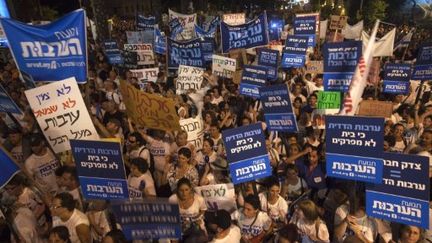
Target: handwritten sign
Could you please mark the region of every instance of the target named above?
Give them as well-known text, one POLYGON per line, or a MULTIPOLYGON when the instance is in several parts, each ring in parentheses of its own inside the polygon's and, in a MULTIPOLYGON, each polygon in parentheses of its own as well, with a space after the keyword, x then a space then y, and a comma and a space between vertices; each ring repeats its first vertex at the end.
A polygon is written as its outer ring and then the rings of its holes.
POLYGON ((186 40, 191 39, 194 35, 194 27, 197 22, 197 14, 191 14, 187 15, 175 12, 170 9, 169 10, 169 19, 171 20, 177 18, 181 24, 183 28, 183 32, 177 36, 177 39, 181 39, 186 40))
POLYGON ((222 21, 229 25, 240 25, 245 24, 246 20, 245 15, 245 13, 236 13, 232 14, 224 14, 222 18, 222 21))
POLYGON ((233 183, 226 183, 224 184, 209 185, 205 186, 195 187, 195 192, 203 197, 207 205, 208 211, 212 211, 214 212, 218 210, 223 209, 231 213, 237 209, 236 198, 234 187, 233 183))
POLYGON ((124 50, 130 52, 136 52, 137 56, 137 64, 140 65, 153 65, 155 60, 154 61, 154 56, 152 44, 125 44, 124 46, 124 50))
POLYGON ((233 74, 236 70, 236 60, 231 58, 229 58, 217 55, 213 55, 212 72, 219 77, 232 78, 233 74))
POLYGON ((181 119, 180 122, 180 126, 182 130, 187 132, 188 136, 188 143, 190 143, 194 145, 196 149, 202 149, 204 134, 204 124, 202 119, 198 117, 194 117, 196 118, 181 119))
POLYGON ((74 77, 63 80, 59 81, 25 91, 25 94, 29 102, 36 119, 46 138, 55 153, 58 153, 70 150, 70 146, 69 139, 90 139, 97 140, 99 137, 84 103, 78 86, 74 77))
POLYGON ((180 130, 179 119, 175 107, 175 103, 173 99, 165 98, 155 94, 146 93, 137 89, 124 81, 120 81, 121 90, 127 110, 127 113, 136 124, 150 128, 169 131, 180 130))
POLYGON ((137 78, 139 82, 143 82, 141 83, 148 82, 156 82, 158 77, 159 69, 160 68, 149 68, 145 69, 130 69, 129 71, 131 72, 131 76, 137 78))
POLYGON ((393 112, 393 104, 390 102, 371 100, 364 100, 360 102, 358 115, 365 116, 377 117, 381 117, 390 118, 393 112))
POLYGON ((188 90, 193 89, 197 91, 201 89, 201 87, 203 80, 204 69, 195 67, 180 65, 178 71, 178 77, 176 83, 176 94, 182 94, 187 92, 188 90))
POLYGON ((306 66, 306 73, 321 74, 324 72, 324 65, 323 61, 309 61, 306 66))
POLYGON ((341 94, 340 92, 324 91, 319 91, 318 94, 318 109, 335 109, 339 110, 340 109, 341 99, 341 94))

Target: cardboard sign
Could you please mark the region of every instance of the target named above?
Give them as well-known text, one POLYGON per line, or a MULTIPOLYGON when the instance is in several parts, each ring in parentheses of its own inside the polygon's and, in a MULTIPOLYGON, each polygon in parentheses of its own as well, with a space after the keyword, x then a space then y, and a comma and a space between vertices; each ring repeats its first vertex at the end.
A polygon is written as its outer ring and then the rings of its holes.
POLYGON ((231 78, 232 78, 233 74, 236 70, 236 60, 234 59, 221 56, 217 55, 213 55, 212 72, 214 74, 220 77, 231 78))
POLYGON ((235 13, 233 14, 224 14, 222 18, 222 21, 229 25, 241 25, 246 23, 246 20, 245 13, 235 13))
POLYGON ((84 102, 77 84, 75 78, 70 78, 64 80, 55 82, 25 91, 26 96, 32 109, 36 119, 44 135, 55 153, 58 153, 70 150, 70 146, 69 139, 87 139, 98 140, 99 136, 93 124, 84 102))
POLYGON ((306 73, 319 74, 323 74, 324 70, 324 62, 322 61, 309 61, 306 65, 306 73))
POLYGON ((175 107, 175 103, 173 99, 166 98, 155 94, 149 94, 135 88, 133 85, 129 84, 122 80, 120 81, 121 91, 127 109, 128 116, 130 116, 134 123, 145 127, 169 131, 180 130, 179 119, 175 107))
POLYGON ((341 94, 340 92, 324 91, 319 91, 318 94, 318 109, 336 109, 339 111, 341 103, 341 94))
POLYGON ((202 149, 203 142, 204 136, 204 124, 202 119, 198 117, 194 117, 196 118, 181 119, 180 122, 180 126, 182 130, 187 132, 188 136, 188 140, 187 141, 195 146, 196 150, 202 149))
POLYGON ((197 91, 201 89, 201 86, 204 78, 203 75, 205 70, 204 69, 195 67, 180 65, 178 71, 178 77, 176 83, 176 94, 182 94, 187 92, 188 90, 192 89, 197 91))
POLYGON ((234 187, 233 183, 226 183, 224 184, 209 185, 205 186, 195 187, 195 192, 203 197, 207 205, 208 211, 212 211, 214 212, 218 210, 223 209, 231 213, 237 209, 236 198, 234 187))
POLYGON ((88 200, 95 199, 110 200, 129 199, 128 187, 120 143, 116 142, 79 140, 70 140, 72 151, 76 165, 82 192, 83 192, 83 197, 88 200))
POLYGON ((380 101, 372 100, 364 100, 360 102, 358 115, 363 116, 377 117, 381 117, 390 118, 393 112, 393 106, 391 102, 380 101))
POLYGON ((331 30, 342 29, 346 26, 347 22, 348 16, 345 16, 331 15, 330 24, 330 28, 331 30))

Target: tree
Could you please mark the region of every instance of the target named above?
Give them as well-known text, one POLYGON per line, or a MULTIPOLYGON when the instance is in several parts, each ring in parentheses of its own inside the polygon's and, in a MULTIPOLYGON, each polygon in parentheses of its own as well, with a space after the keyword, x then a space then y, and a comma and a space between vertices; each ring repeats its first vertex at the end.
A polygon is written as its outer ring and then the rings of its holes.
POLYGON ((104 0, 91 0, 91 7, 93 10, 93 16, 96 27, 97 34, 99 41, 101 41, 109 39, 109 35, 108 24, 107 20, 111 17, 111 13, 109 11, 110 8, 106 8, 106 1, 104 0))
POLYGON ((363 11, 363 19, 365 20, 366 24, 372 24, 378 19, 383 20, 386 16, 386 9, 388 5, 385 0, 369 0, 365 5, 363 11))

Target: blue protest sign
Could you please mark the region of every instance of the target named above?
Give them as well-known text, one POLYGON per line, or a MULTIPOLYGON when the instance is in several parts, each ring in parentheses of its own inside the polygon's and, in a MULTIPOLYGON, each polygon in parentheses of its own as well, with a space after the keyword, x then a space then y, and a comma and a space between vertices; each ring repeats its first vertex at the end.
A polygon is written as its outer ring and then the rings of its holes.
POLYGON ((292 107, 291 101, 289 97, 288 86, 284 84, 279 85, 274 85, 260 88, 260 99, 262 102, 264 112, 265 120, 269 130, 277 131, 292 132, 297 132, 297 125, 295 116, 293 112, 292 107))
POLYGON ((326 91, 340 91, 344 92, 348 91, 353 75, 353 73, 346 73, 342 72, 344 73, 324 73, 323 77, 324 89, 326 91))
POLYGON ((432 63, 432 43, 425 43, 427 44, 423 44, 419 49, 419 50, 416 61, 416 65, 431 65, 432 63))
POLYGON ((303 16, 299 17, 295 17, 294 22, 294 34, 297 35, 315 35, 316 33, 316 16, 303 16))
POLYGON ((323 48, 324 64, 324 72, 335 72, 333 73, 349 72, 353 73, 355 70, 362 53, 362 41, 348 41, 346 42, 326 43, 323 48))
POLYGON ((177 35, 181 33, 183 31, 183 27, 180 22, 178 18, 173 18, 169 23, 169 25, 171 33, 171 38, 175 39, 177 35))
POLYGON ((178 42, 168 38, 168 42, 167 49, 168 53, 167 57, 168 61, 168 69, 177 69, 179 65, 182 65, 198 67, 205 67, 204 56, 202 50, 201 40, 198 38, 190 41, 184 42, 178 42))
POLYGON ((156 20, 154 16, 145 17, 141 15, 138 15, 137 18, 137 25, 138 29, 144 30, 148 30, 153 31, 154 27, 156 23, 156 20))
POLYGON ((257 123, 248 126, 244 126, 223 131, 222 134, 223 140, 226 148, 227 158, 229 162, 230 172, 231 177, 234 184, 242 183, 269 176, 271 175, 272 171, 265 143, 265 138, 261 123, 257 123))
POLYGON ((306 55, 306 53, 308 46, 308 37, 302 36, 288 36, 285 43, 285 47, 284 50, 289 53, 292 54, 306 55))
POLYGON ((84 198, 89 199, 114 199, 128 199, 129 197, 125 170, 121 150, 120 144, 116 142, 81 140, 70 140, 70 143, 78 174, 84 198))
POLYGON ((3 147, 0 147, 0 158, 1 164, 0 183, 0 188, 1 188, 6 184, 7 184, 12 177, 20 171, 20 169, 15 163, 12 158, 6 151, 3 147))
POLYGON ((273 67, 277 67, 278 65, 279 51, 270 49, 263 48, 258 50, 258 65, 268 66, 273 67))
POLYGON ((414 68, 412 76, 413 81, 414 80, 431 80, 432 78, 432 64, 428 64, 426 65, 415 65, 414 68))
POLYGON ((13 100, 8 94, 1 84, 0 85, 0 112, 8 112, 18 114, 22 114, 21 110, 20 109, 13 100))
POLYGON ((111 64, 123 64, 123 59, 121 55, 120 49, 118 47, 117 42, 113 41, 105 41, 104 44, 105 53, 108 59, 108 62, 111 64))
POLYGON ((165 55, 166 53, 167 44, 166 39, 167 39, 161 32, 158 28, 155 28, 154 32, 154 52, 158 54, 165 55))
POLYGON ((410 82, 409 82, 411 74, 411 64, 387 64, 384 69, 383 91, 384 93, 403 94, 408 94, 409 90, 410 82))
POLYGON ((267 16, 265 12, 255 19, 245 24, 233 26, 231 26, 223 22, 222 21, 220 25, 221 31, 221 38, 222 52, 226 54, 229 50, 241 48, 250 48, 258 46, 267 45, 269 41, 268 33, 267 16))
MULTIPOLYGON (((113 203, 112 206, 113 212, 116 217, 118 223, 122 226, 122 230, 128 240, 142 240, 167 238, 174 239, 180 239, 182 231, 180 214, 178 204, 170 204, 167 199, 159 198, 151 200, 147 199, 142 201, 137 202, 113 203)), ((189 220, 185 218, 184 221, 189 220)))
POLYGON ((215 45, 214 38, 203 37, 205 38, 201 38, 201 43, 202 51, 204 58, 205 63, 211 63, 212 61, 212 57, 215 49, 215 45))
POLYGON ((85 10, 77 10, 70 13, 58 20, 49 24, 40 26, 34 25, 28 25, 11 19, 1 18, 0 20, 9 43, 11 51, 19 69, 31 75, 36 82, 41 81, 54 81, 63 80, 70 77, 75 77, 78 83, 85 83, 87 80, 87 48, 86 41, 85 10))
POLYGON ((195 24, 195 31, 196 37, 200 38, 203 37, 214 38, 216 33, 216 27, 218 26, 215 26, 211 28, 207 31, 203 30, 202 28, 195 24))
POLYGON ((24 83, 26 87, 26 89, 29 89, 36 88, 36 87, 33 77, 27 73, 23 71, 21 71, 21 78, 24 83))
POLYGON ((305 59, 306 59, 305 55, 299 54, 292 54, 285 51, 284 51, 282 55, 281 63, 281 67, 283 68, 287 68, 291 67, 300 68, 304 66, 305 64, 305 59))
POLYGON ((383 193, 379 193, 372 191, 366 190, 366 215, 374 217, 379 218, 404 224, 418 226, 425 229, 429 228, 429 202, 420 200, 383 193))
POLYGON ((265 86, 265 85, 267 78, 267 74, 266 76, 267 69, 266 67, 258 66, 244 65, 241 82, 240 85, 240 94, 256 98, 260 98, 259 91, 259 87, 265 86))
POLYGON ((347 116, 326 116, 326 151, 326 166, 328 176, 374 183, 382 183, 383 163, 382 157, 383 143, 383 134, 384 118, 357 117, 347 116))

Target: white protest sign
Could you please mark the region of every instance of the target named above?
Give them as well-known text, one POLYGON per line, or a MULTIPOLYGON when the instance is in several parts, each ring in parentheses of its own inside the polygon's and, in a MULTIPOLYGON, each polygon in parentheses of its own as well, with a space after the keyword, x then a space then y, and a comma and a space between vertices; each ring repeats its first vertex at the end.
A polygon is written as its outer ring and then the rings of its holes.
POLYGON ((188 136, 188 137, 187 141, 195 146, 196 149, 202 149, 203 140, 204 136, 204 124, 202 119, 200 118, 190 118, 186 119, 180 119, 180 125, 181 129, 187 132, 188 136))
POLYGON ((139 82, 156 82, 158 77, 159 69, 160 68, 148 68, 146 69, 132 69, 130 70, 131 74, 131 76, 137 78, 139 82))
POLYGON ((185 93, 190 89, 199 90, 201 89, 201 85, 203 81, 203 75, 205 70, 201 68, 195 67, 190 66, 180 65, 178 71, 178 77, 176 83, 176 94, 181 94, 185 93))
POLYGON ((136 52, 137 54, 137 65, 152 65, 155 63, 153 49, 152 44, 124 44, 124 50, 127 51, 132 52, 136 52))
POLYGON ((236 204, 236 200, 234 187, 232 183, 228 183, 224 184, 221 184, 202 186, 194 188, 196 192, 203 197, 207 205, 209 211, 215 211, 221 209, 226 210, 231 213, 237 209, 236 204))
POLYGON ((236 70, 236 60, 231 58, 229 58, 217 55, 213 55, 212 58, 212 73, 220 77, 232 78, 233 74, 236 70))
POLYGON ((26 96, 32 109, 38 123, 45 136, 55 153, 59 153, 65 151, 70 150, 70 146, 69 139, 87 139, 98 140, 99 136, 93 124, 82 97, 78 86, 74 77, 55 82, 25 91, 26 96))
POLYGON ((139 31, 126 31, 127 43, 130 44, 139 44, 144 43, 144 39, 143 32, 139 31))
POLYGON ((183 28, 183 32, 177 36, 179 36, 183 38, 178 38, 178 40, 184 39, 185 40, 192 39, 195 35, 194 31, 195 25, 197 22, 197 14, 193 14, 187 15, 175 12, 170 9, 169 10, 169 18, 170 22, 173 19, 178 18, 183 28))
POLYGON ((222 20, 224 22, 228 24, 229 25, 238 25, 245 24, 246 22, 245 13, 236 13, 232 14, 224 14, 222 20))

